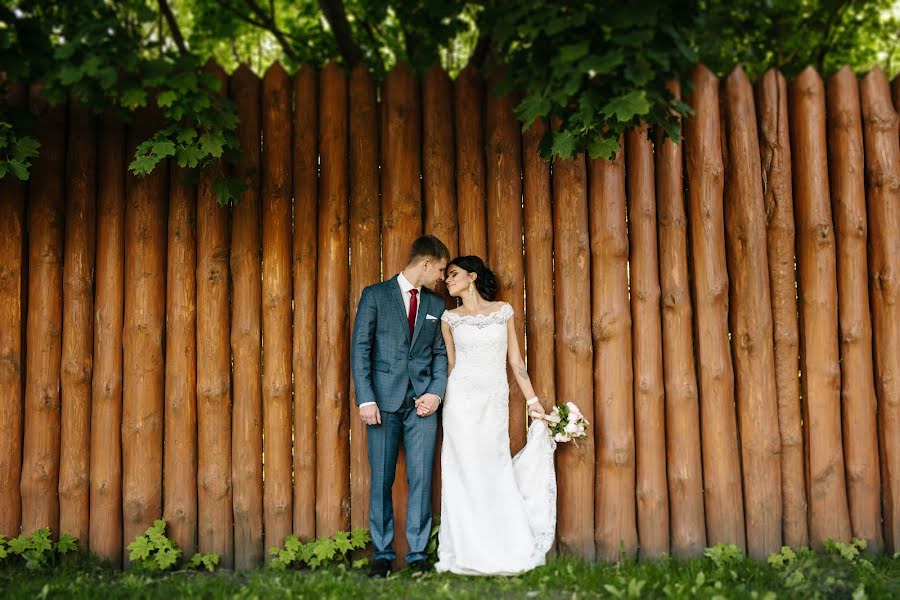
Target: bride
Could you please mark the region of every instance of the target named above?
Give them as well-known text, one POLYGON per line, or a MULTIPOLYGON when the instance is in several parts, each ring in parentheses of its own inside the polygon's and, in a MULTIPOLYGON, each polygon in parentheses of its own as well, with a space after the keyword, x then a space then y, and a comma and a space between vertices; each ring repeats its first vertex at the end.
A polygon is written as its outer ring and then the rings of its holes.
POLYGON ((527 445, 514 459, 509 452, 509 392, 506 364, 507 357, 515 379, 528 401, 528 412, 545 414, 536 397, 519 350, 511 305, 495 300, 498 285, 493 274, 477 256, 463 256, 448 263, 446 281, 449 294, 462 299, 462 307, 443 313, 441 326, 447 350, 450 373, 443 407, 442 488, 437 570, 469 575, 514 575, 542 565, 553 542, 556 516, 556 488, 553 456, 555 445, 545 424, 536 419, 529 428, 527 445))

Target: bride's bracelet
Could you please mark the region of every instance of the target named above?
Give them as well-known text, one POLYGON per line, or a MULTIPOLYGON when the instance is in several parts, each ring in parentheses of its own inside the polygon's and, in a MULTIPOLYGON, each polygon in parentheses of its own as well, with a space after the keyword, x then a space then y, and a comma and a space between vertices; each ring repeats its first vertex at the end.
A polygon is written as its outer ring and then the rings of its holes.
POLYGON ((539 400, 538 396, 534 396, 534 397, 528 400, 527 402, 527 406, 530 406, 538 402, 539 402, 539 400))

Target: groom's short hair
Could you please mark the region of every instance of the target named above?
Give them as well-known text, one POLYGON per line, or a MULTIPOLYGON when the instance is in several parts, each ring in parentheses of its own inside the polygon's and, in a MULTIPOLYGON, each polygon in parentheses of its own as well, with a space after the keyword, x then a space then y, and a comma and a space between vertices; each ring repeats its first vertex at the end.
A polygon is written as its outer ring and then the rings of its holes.
POLYGON ((437 237, 430 235, 425 235, 415 240, 411 246, 409 254, 409 264, 417 263, 426 258, 439 259, 443 259, 449 261, 450 257, 448 248, 437 237))

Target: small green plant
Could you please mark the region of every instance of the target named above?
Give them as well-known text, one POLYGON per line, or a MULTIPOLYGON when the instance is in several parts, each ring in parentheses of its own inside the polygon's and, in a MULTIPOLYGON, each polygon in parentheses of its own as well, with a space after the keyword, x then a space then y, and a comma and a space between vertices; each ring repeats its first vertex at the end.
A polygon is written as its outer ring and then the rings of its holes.
POLYGON ((189 569, 193 569, 200 570, 201 567, 206 568, 207 571, 212 572, 214 571, 219 563, 219 555, 215 553, 201 553, 199 552, 194 554, 194 556, 188 562, 186 566, 189 569))
POLYGON ((158 518, 144 533, 138 536, 128 545, 129 559, 136 567, 152 571, 165 571, 170 569, 176 564, 181 552, 172 541, 165 534, 166 521, 158 518))
MULTIPOLYGON (((363 528, 350 532, 342 531, 337 533, 333 536, 320 538, 303 543, 293 534, 286 536, 283 548, 272 547, 268 552, 275 557, 270 564, 271 568, 281 570, 293 565, 300 566, 305 565, 313 569, 339 563, 346 564, 348 560, 348 552, 364 548, 370 540, 369 532, 363 528)), ((364 566, 362 560, 353 562, 354 567, 364 566)))
POLYGON ((739 547, 733 544, 728 544, 720 543, 705 550, 704 555, 712 561, 718 569, 724 569, 736 566, 745 561, 745 556, 739 547))
POLYGON ((57 562, 58 558, 77 549, 77 539, 69 533, 63 534, 55 543, 51 538, 51 533, 48 527, 26 534, 22 534, 7 541, 4 537, 0 535, 0 562, 11 556, 20 556, 25 562, 26 569, 37 570, 57 562))

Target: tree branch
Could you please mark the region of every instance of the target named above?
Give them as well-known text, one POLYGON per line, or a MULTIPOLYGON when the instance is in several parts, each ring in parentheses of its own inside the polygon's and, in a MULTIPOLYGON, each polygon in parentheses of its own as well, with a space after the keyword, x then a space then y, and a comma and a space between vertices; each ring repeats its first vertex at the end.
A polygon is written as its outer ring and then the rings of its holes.
POLYGON ((353 39, 342 0, 319 0, 319 5, 334 34, 338 48, 350 69, 363 60, 363 52, 353 39))
POLYGON ((158 0, 158 3, 161 14, 164 16, 173 38, 179 50, 182 55, 187 54, 188 50, 184 39, 174 15, 169 5, 167 0, 158 0))
POLYGON ((256 19, 232 6, 228 0, 217 0, 218 4, 243 21, 249 24, 269 32, 275 37, 287 57, 296 61, 298 56, 286 35, 275 23, 274 16, 269 14, 264 10, 253 0, 243 0, 243 2, 257 18, 256 19))

